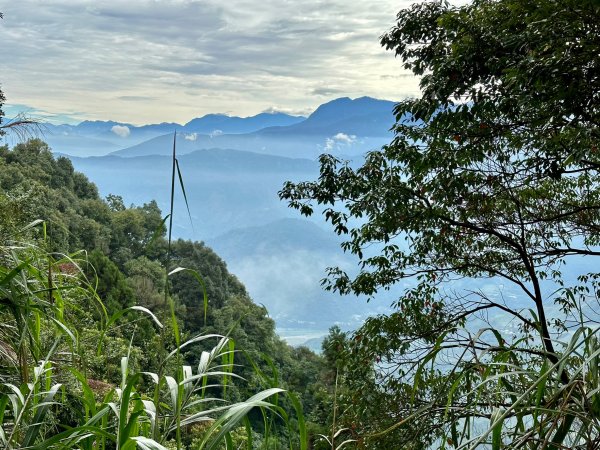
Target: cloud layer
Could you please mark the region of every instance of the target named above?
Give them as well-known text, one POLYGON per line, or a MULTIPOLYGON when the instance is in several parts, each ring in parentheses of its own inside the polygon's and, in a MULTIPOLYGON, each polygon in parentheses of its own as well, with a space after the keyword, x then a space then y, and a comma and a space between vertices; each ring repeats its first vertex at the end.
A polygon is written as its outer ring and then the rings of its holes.
POLYGON ((216 112, 250 115, 268 109, 306 110, 334 97, 368 95, 381 98, 396 99, 417 94, 418 81, 412 77, 398 77, 404 73, 392 54, 381 49, 378 37, 393 25, 397 10, 412 2, 384 0, 375 3, 358 0, 233 0, 226 2, 218 0, 20 0, 3 5, 4 20, 0 22, 1 54, 3 65, 0 81, 9 101, 59 113, 83 111, 79 119, 108 118, 138 124, 164 120, 183 122, 205 113, 216 112))

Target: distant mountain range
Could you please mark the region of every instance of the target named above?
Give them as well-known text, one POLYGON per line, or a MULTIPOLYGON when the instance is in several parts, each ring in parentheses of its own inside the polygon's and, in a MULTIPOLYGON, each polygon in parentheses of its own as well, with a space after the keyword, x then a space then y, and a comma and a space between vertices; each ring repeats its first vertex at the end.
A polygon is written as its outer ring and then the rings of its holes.
POLYGON ((167 123, 139 126, 111 121, 86 121, 76 125, 46 125, 43 137, 55 151, 73 156, 101 156, 111 153, 129 157, 134 156, 167 154, 171 151, 172 133, 178 132, 178 152, 182 154, 209 148, 224 148, 283 156, 315 159, 322 152, 331 152, 346 156, 358 155, 387 143, 393 137, 389 131, 394 122, 393 102, 364 97, 358 99, 342 98, 320 105, 308 118, 280 113, 262 113, 255 116, 243 118, 218 114, 211 114, 191 120, 186 124, 167 123))
POLYGON ((303 121, 306 118, 302 116, 293 116, 283 113, 278 112, 276 113, 263 113, 253 116, 244 118, 219 114, 211 114, 192 120, 185 125, 181 131, 185 133, 194 133, 213 134, 217 133, 232 134, 249 133, 269 127, 280 127, 289 126, 303 121))
POLYGON ((176 131, 188 135, 196 133, 204 133, 208 135, 214 135, 222 133, 229 133, 233 134, 253 132, 267 127, 292 125, 305 119, 304 117, 287 115, 283 113, 262 113, 255 116, 244 118, 219 114, 210 114, 192 120, 184 125, 176 123, 164 123, 139 126, 111 121, 84 121, 77 125, 53 125, 49 124, 44 126, 44 139, 54 148, 63 153, 75 156, 98 156, 107 154, 117 150, 132 146, 159 136, 170 134, 176 131))

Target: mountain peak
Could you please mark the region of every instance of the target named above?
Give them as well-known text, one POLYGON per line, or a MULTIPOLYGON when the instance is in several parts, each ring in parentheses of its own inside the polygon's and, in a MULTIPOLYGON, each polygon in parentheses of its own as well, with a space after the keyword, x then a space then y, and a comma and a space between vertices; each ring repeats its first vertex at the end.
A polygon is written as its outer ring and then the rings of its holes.
POLYGON ((353 99, 347 97, 343 97, 330 101, 319 106, 309 117, 306 121, 317 121, 321 123, 328 123, 335 122, 353 117, 364 116, 372 114, 391 114, 395 103, 391 101, 375 99, 375 98, 365 96, 353 99))

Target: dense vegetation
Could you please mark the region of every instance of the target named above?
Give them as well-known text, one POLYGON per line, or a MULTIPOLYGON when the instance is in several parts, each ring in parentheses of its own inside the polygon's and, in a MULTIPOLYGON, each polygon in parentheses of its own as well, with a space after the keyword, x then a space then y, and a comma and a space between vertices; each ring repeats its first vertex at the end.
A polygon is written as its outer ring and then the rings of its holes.
MULTIPOLYGON (((27 398, 27 386, 35 381, 37 367, 48 353, 48 366, 52 365, 51 382, 73 383, 73 370, 82 386, 66 389, 61 395, 76 396, 90 388, 96 397, 131 381, 123 377, 122 358, 127 356, 127 370, 131 373, 143 371, 176 378, 180 365, 196 367, 208 351, 216 367, 206 368, 218 372, 234 371, 236 377, 224 375, 226 384, 209 389, 212 395, 232 403, 244 401, 265 388, 284 388, 296 394, 301 400, 311 434, 321 430, 317 423, 326 424, 332 386, 325 359, 306 349, 290 347, 275 334, 274 323, 264 308, 253 303, 244 287, 227 269, 223 261, 202 243, 178 240, 171 244, 169 268, 186 268, 166 278, 165 268, 168 248, 163 217, 155 202, 127 208, 120 197, 110 194, 105 201, 99 197, 96 187, 81 174, 74 171, 69 159, 54 156, 41 140, 30 140, 12 148, 0 147, 0 229, 3 288, 7 290, 0 310, 3 325, 0 340, 5 368, 2 375, 6 397, 15 386, 27 398), (197 336, 226 336, 225 345, 216 338, 199 341, 178 351, 181 343, 197 336), (63 326, 72 338, 68 346, 65 340, 50 352, 63 326), (172 350, 177 355, 166 358, 172 350)), ((256 432, 255 445, 265 433, 271 437, 270 449, 286 446, 288 432, 279 419, 265 429, 262 414, 250 411, 248 423, 256 432)), ((76 418, 63 418, 57 406, 53 412, 53 425, 43 430, 48 437, 78 423, 76 418)), ((288 423, 297 427, 293 402, 285 397, 277 401, 290 416, 288 423)), ((138 382, 139 394, 152 398, 152 390, 146 379, 138 382)), ((156 440, 163 443, 176 439, 176 432, 163 432, 156 440)), ((186 432, 183 444, 202 438, 202 433, 186 432)), ((7 442, 14 448, 25 444, 14 434, 7 442)), ((17 418, 0 411, 7 423, 17 418)), ((291 438, 294 446, 299 445, 297 432, 291 438)), ((78 412, 68 401, 69 415, 78 412)))
POLYGON ((588 265, 599 255, 600 187, 598 180, 600 131, 600 6, 597 0, 478 0, 456 7, 440 1, 421 3, 399 13, 397 25, 381 39, 402 61, 405 67, 421 77, 422 96, 396 105, 395 139, 383 148, 369 153, 359 167, 326 154, 321 157, 321 177, 316 181, 285 185, 280 195, 305 215, 319 208, 338 234, 348 236, 343 246, 361 261, 357 275, 332 267, 326 287, 344 294, 376 295, 380 290, 399 289, 391 314, 371 317, 352 334, 332 327, 320 357, 303 348, 291 349, 275 336, 273 323, 213 252, 200 243, 164 239, 164 218, 155 203, 126 207, 118 195, 101 200, 95 187, 64 158, 55 159, 39 139, 0 150, 0 359, 0 439, 6 448, 163 448, 167 446, 202 448, 309 448, 348 448, 393 449, 460 448, 595 449, 600 447, 600 359, 599 322, 600 274, 588 265), (504 292, 517 292, 526 304, 503 298, 504 292), (327 437, 316 442, 317 432, 327 437))
POLYGON ((338 234, 349 236, 343 248, 360 258, 360 272, 355 276, 335 268, 330 269, 328 288, 342 292, 375 296, 379 291, 401 285, 393 313, 368 319, 360 329, 339 341, 345 413, 341 420, 366 439, 368 448, 472 448, 487 445, 493 448, 598 448, 600 441, 598 322, 599 275, 592 265, 599 252, 600 184, 598 179, 600 135, 600 9, 598 1, 546 0, 476 0, 464 6, 452 6, 442 1, 419 3, 399 13, 397 25, 382 38, 382 44, 396 54, 406 68, 421 77, 422 96, 396 105, 395 140, 380 150, 370 152, 359 169, 331 155, 322 155, 319 181, 286 185, 280 195, 304 214, 312 214, 316 204, 338 234), (482 279, 499 288, 482 290, 482 279), (503 296, 514 291, 521 303, 503 296))

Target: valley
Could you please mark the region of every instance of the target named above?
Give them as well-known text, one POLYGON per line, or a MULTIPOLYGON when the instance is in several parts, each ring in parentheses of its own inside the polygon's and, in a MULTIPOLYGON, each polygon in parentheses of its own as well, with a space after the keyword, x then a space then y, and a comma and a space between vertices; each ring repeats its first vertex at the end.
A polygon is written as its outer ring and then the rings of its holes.
POLYGON ((322 105, 306 119, 282 114, 264 114, 247 118, 209 115, 191 121, 184 126, 165 124, 136 127, 109 121, 52 127, 52 133, 44 136, 55 153, 69 156, 76 170, 81 171, 97 185, 101 196, 120 195, 126 204, 141 205, 155 199, 163 211, 168 211, 173 132, 177 131, 177 152, 190 210, 191 222, 181 191, 176 194, 173 232, 175 237, 203 241, 225 260, 229 269, 244 283, 255 302, 265 306, 275 321, 280 335, 297 345, 311 341, 313 349, 320 350, 320 340, 334 323, 347 330, 357 329, 368 315, 389 312, 389 300, 368 303, 361 297, 345 297, 323 290, 320 285, 328 267, 340 266, 352 271, 356 260, 340 248, 341 238, 334 233, 319 215, 303 219, 276 195, 285 182, 315 179, 319 173, 318 155, 327 152, 359 162, 365 152, 379 147, 391 139, 392 102, 365 98, 353 100, 343 98, 322 105), (132 145, 115 151, 120 140, 121 146, 132 145))

